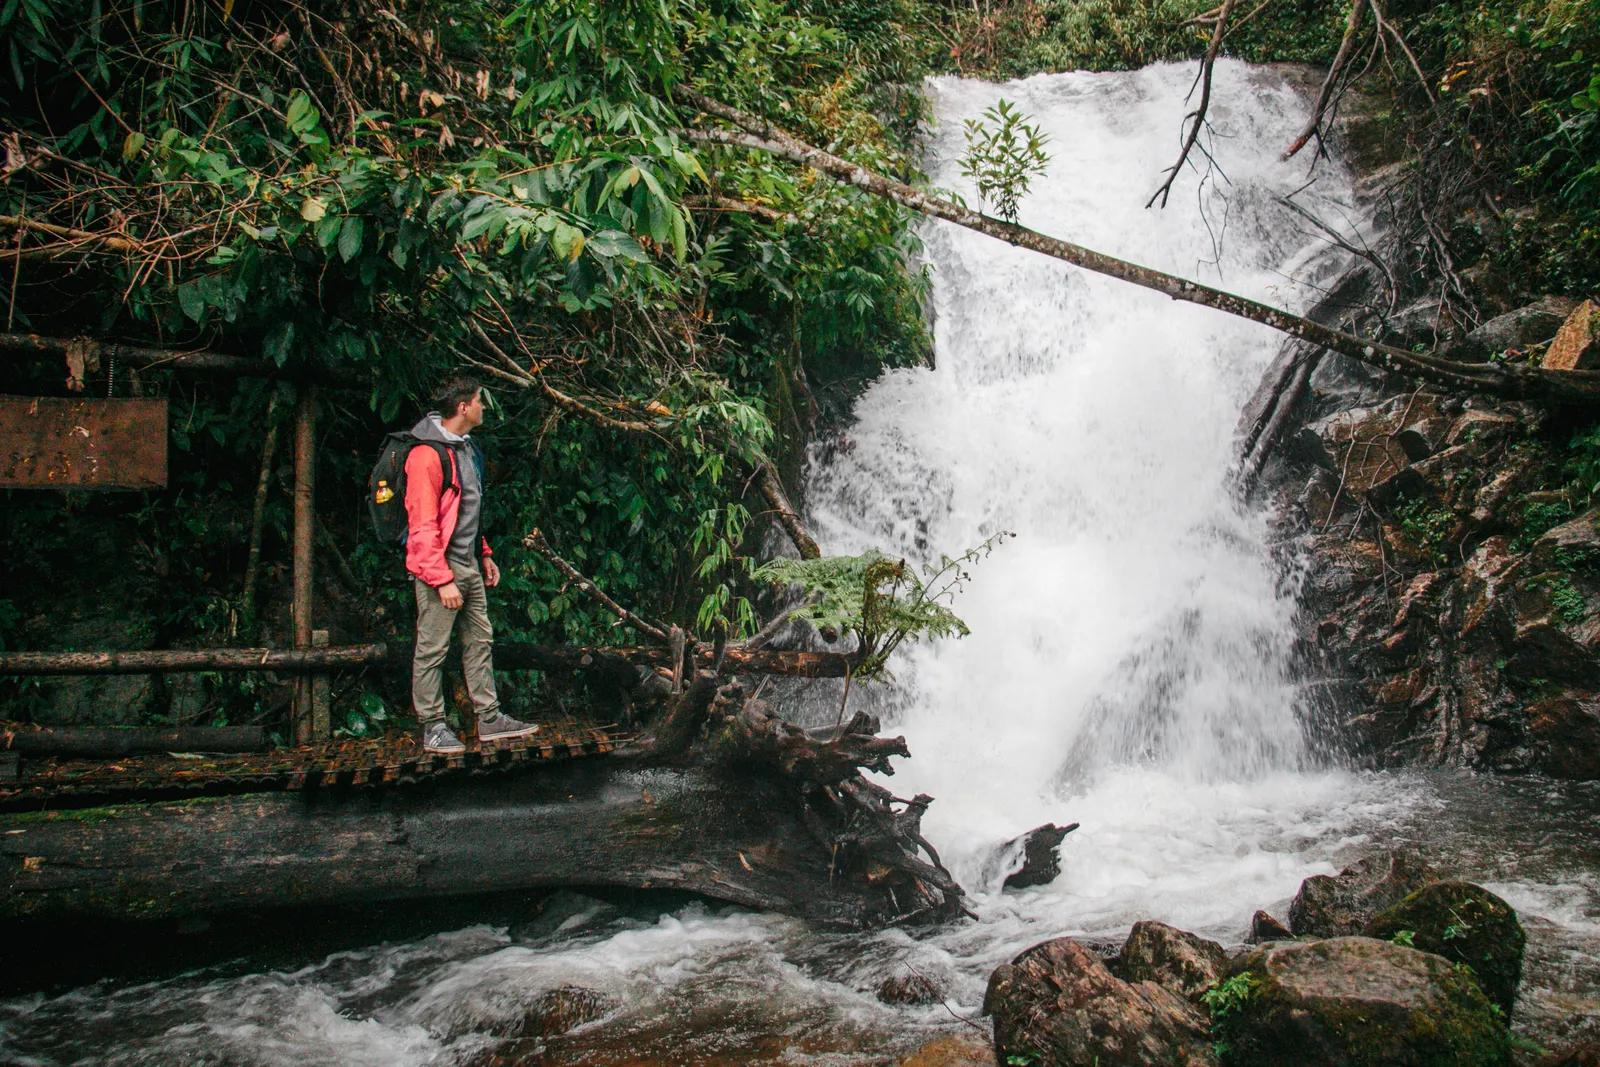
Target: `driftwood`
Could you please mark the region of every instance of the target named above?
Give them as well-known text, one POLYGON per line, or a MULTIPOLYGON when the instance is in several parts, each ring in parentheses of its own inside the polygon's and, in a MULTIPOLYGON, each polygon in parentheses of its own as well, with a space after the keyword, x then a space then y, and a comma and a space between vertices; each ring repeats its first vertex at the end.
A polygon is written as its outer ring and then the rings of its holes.
POLYGON ((258 726, 190 727, 168 729, 125 729, 78 727, 42 727, 0 722, 0 749, 35 756, 82 757, 114 757, 143 753, 174 752, 254 752, 267 750, 268 741, 264 730, 258 726))

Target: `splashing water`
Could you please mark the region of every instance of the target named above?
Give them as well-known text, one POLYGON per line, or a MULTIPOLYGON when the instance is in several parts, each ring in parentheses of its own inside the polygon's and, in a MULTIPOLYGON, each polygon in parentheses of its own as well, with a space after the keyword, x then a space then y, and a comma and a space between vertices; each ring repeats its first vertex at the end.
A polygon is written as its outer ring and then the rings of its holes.
MULTIPOLYGON (((936 338, 935 367, 896 371, 869 389, 836 459, 815 466, 808 496, 819 538, 835 552, 880 547, 920 560, 961 550, 1002 529, 1018 535, 979 566, 957 607, 974 630, 970 639, 917 651, 903 667, 894 705, 916 755, 905 774, 938 801, 927 825, 970 884, 994 844, 1049 819, 1078 818, 1108 789, 1127 807, 1135 784, 1153 804, 1164 789, 1179 803, 1246 804, 1239 782, 1292 794, 1312 756, 1302 738, 1289 664, 1294 602, 1269 551, 1265 516, 1241 506, 1229 484, 1238 412, 1282 341, 1274 331, 1071 267, 938 222, 925 230, 936 338)), ((1329 269, 1280 197, 1290 194, 1321 217, 1355 216, 1349 176, 1325 161, 1309 189, 1303 167, 1278 163, 1274 149, 1292 138, 1306 102, 1281 73, 1226 64, 1210 122, 1228 180, 1208 177, 1197 196, 1175 198, 1166 210, 1144 210, 1139 192, 1173 151, 1189 69, 1168 65, 1126 75, 1057 74, 1000 86, 941 78, 929 87, 937 121, 929 159, 930 180, 976 199, 959 176, 963 122, 1005 95, 1049 132, 1053 163, 1022 205, 1022 223, 1139 263, 1194 277, 1296 310, 1306 307, 1329 269)))
MULTIPOLYGON (((1423 846, 1448 874, 1480 880, 1518 906, 1529 929, 1529 972, 1518 1014, 1557 1034, 1564 1021, 1600 1011, 1600 844, 1593 835, 1600 788, 1436 773, 1360 774, 1328 764, 1304 740, 1289 653, 1294 595, 1268 545, 1266 516, 1239 503, 1228 482, 1237 413, 1279 344, 1272 330, 1164 298, 941 223, 923 231, 932 272, 936 367, 890 372, 860 399, 853 426, 814 455, 808 495, 811 522, 831 553, 881 548, 925 563, 1008 529, 1019 534, 978 565, 956 608, 974 629, 969 639, 909 650, 894 686, 863 694, 912 748, 892 786, 936 796, 923 827, 971 896, 980 920, 926 932, 892 930, 855 938, 820 934, 791 919, 693 905, 668 916, 620 914, 597 902, 580 924, 542 933, 440 920, 441 933, 339 953, 297 969, 222 968, 131 987, 112 983, 0 1001, 0 1063, 466 1064, 491 1051, 544 992, 573 983, 615 998, 607 1018, 538 1045, 526 1064, 879 1064, 976 1013, 991 968, 1039 940, 1071 933, 1117 939, 1144 917, 1237 943, 1255 908, 1281 909, 1303 877, 1333 871, 1377 846, 1423 846), (1083 823, 1062 845, 1064 874, 1049 886, 1001 894, 997 852, 1005 840, 1046 821, 1083 823), (872 995, 882 978, 910 968, 942 984, 948 1004, 891 1009, 872 995)), ((1293 309, 1305 308, 1333 268, 1279 198, 1308 180, 1275 158, 1310 110, 1296 73, 1220 62, 1210 115, 1222 177, 1185 175, 1165 212, 1141 207, 1176 150, 1192 68, 1166 65, 1126 74, 1041 76, 1000 86, 940 78, 928 86, 936 117, 926 166, 935 183, 974 197, 958 178, 962 123, 1005 95, 1050 132, 1053 163, 1020 208, 1024 225, 1293 309)), ((1326 161, 1297 201, 1323 218, 1358 221, 1348 176, 1326 161)), ((811 715, 833 721, 839 697, 820 682, 811 715)))

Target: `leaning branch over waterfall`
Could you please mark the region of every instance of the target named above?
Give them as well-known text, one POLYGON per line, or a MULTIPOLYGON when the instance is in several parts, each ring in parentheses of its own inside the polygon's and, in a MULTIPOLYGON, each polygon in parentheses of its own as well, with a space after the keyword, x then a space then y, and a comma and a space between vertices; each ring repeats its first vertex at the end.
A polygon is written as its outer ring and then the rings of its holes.
POLYGON ((960 225, 1005 242, 1192 303, 1203 305, 1269 326, 1278 331, 1379 368, 1457 390, 1557 404, 1600 406, 1600 371, 1556 371, 1533 366, 1458 362, 1443 351, 1416 353, 1358 337, 1257 301, 1171 274, 1134 264, 1015 224, 1004 222, 885 176, 799 140, 761 118, 719 102, 683 85, 673 89, 679 101, 735 126, 737 130, 694 128, 687 135, 702 143, 755 150, 802 164, 834 179, 924 214, 960 225))

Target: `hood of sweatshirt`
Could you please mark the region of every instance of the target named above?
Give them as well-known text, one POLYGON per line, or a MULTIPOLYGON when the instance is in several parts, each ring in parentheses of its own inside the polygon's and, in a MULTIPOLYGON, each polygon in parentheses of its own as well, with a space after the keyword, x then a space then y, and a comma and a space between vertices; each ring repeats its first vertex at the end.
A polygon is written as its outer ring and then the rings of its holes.
POLYGON ((440 413, 436 412, 429 412, 412 427, 411 433, 420 440, 436 441, 452 445, 458 445, 471 441, 469 436, 456 434, 444 427, 440 413))

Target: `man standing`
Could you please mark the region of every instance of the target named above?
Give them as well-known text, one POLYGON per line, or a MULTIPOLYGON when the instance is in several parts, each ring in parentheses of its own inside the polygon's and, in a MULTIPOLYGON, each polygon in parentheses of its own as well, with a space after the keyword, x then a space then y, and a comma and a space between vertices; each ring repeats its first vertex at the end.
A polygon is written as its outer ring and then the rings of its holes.
POLYGON ((427 753, 462 753, 466 747, 444 721, 443 667, 452 633, 462 619, 463 666, 468 690, 476 712, 480 742, 521 738, 538 730, 500 712, 491 659, 492 628, 486 609, 486 588, 498 585, 500 575, 487 542, 480 534, 483 468, 481 455, 468 435, 484 421, 483 397, 479 383, 463 375, 445 380, 437 396, 438 409, 424 416, 411 431, 422 445, 412 448, 406 459, 405 507, 407 516, 406 565, 415 587, 417 623, 412 682, 413 702, 427 753), (447 473, 435 442, 442 444, 451 469, 447 473))

